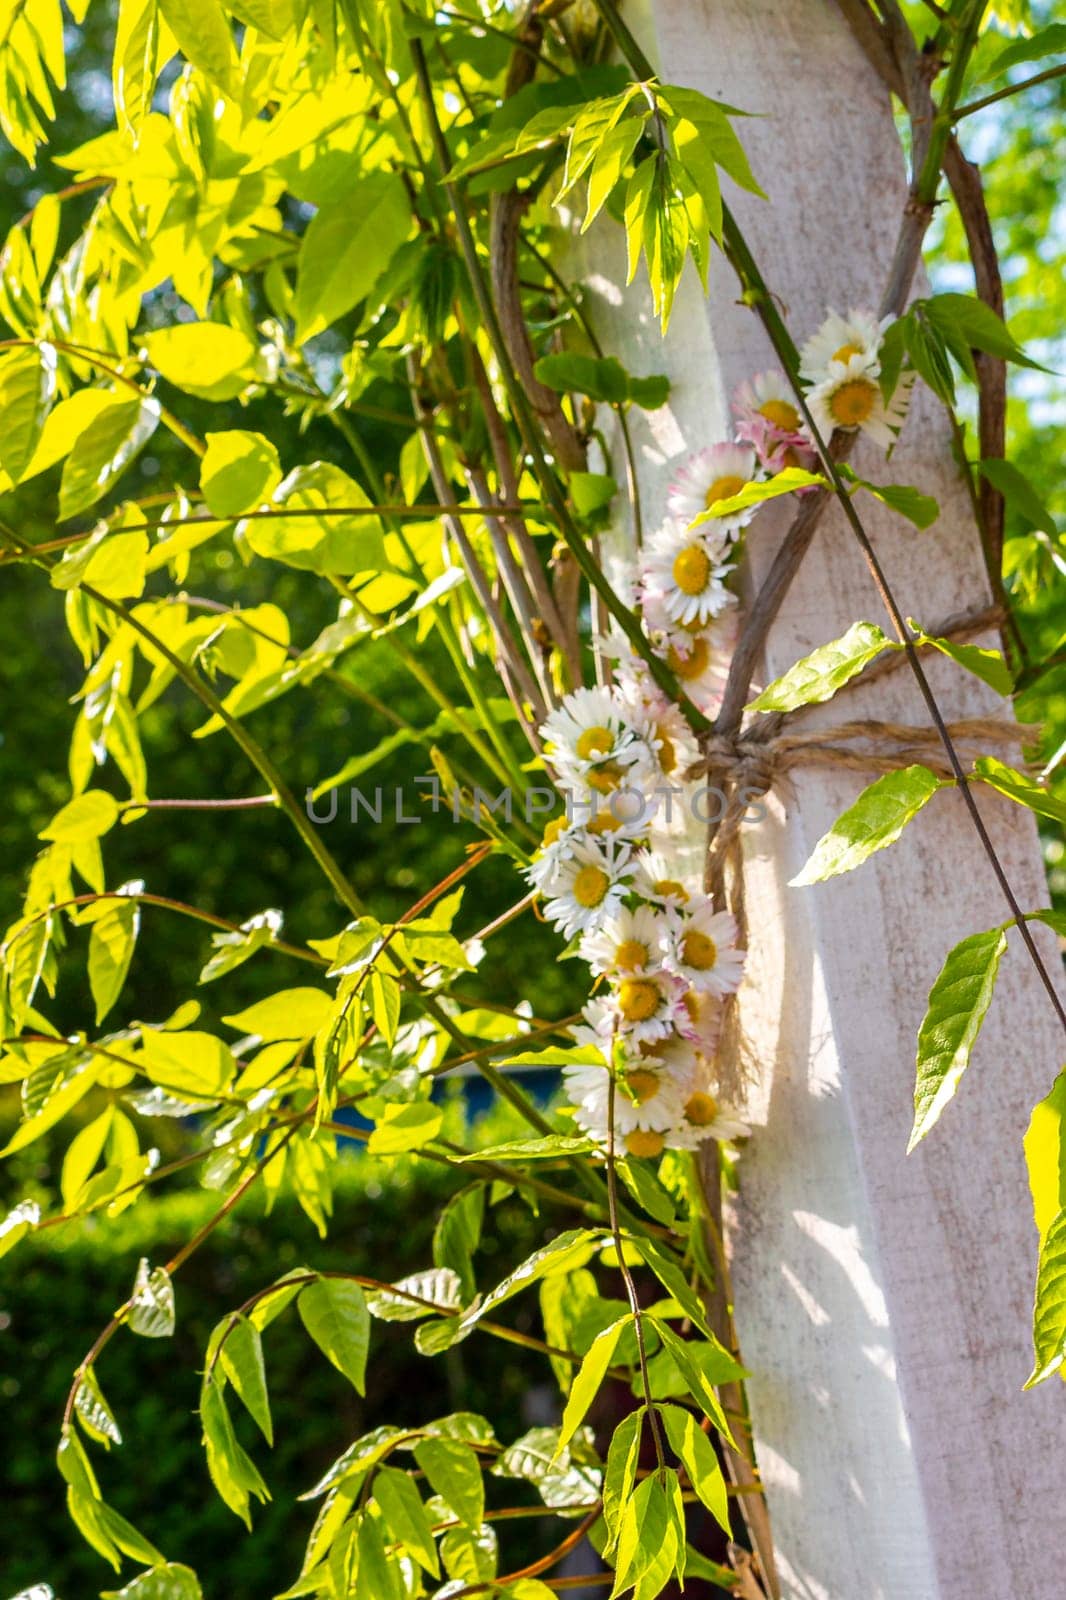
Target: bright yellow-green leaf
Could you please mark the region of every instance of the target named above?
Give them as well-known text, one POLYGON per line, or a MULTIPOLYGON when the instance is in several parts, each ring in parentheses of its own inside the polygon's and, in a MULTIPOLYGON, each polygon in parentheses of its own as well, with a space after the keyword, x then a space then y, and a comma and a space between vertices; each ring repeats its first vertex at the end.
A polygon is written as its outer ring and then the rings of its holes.
POLYGON ((90 938, 88 974, 96 1009, 96 1023, 100 1023, 118 998, 128 972, 139 929, 139 904, 135 899, 119 898, 110 904, 105 913, 93 922, 90 938))
POLYGON ((187 393, 208 400, 227 400, 238 396, 255 377, 257 347, 244 331, 222 323, 199 321, 177 324, 150 334, 143 341, 152 365, 170 382, 187 393))
POLYGON ((160 417, 159 402, 149 397, 141 399, 116 396, 88 425, 75 441, 65 463, 61 482, 59 508, 60 520, 66 520, 89 508, 109 489, 155 431, 160 417))
POLYGON ((920 1029, 918 1041, 914 1123, 908 1146, 910 1152, 935 1124, 948 1101, 954 1096, 993 997, 1000 960, 1008 945, 1002 927, 965 938, 951 950, 930 992, 927 1010, 920 1029))
POLYGON ((71 1211, 80 1192, 101 1155, 112 1125, 114 1110, 110 1105, 98 1117, 81 1129, 71 1142, 64 1157, 61 1178, 61 1192, 65 1210, 71 1211))
POLYGON ((913 765, 886 774, 871 783, 819 841, 807 863, 790 884, 795 887, 818 883, 858 867, 872 855, 895 842, 906 826, 939 790, 950 785, 922 765, 913 765))
POLYGON ((63 807, 40 833, 39 837, 69 845, 100 837, 108 832, 118 820, 119 807, 113 796, 106 791, 90 789, 63 807))
POLYGON ((1025 1386, 1031 1388, 1061 1368, 1066 1347, 1066 1210, 1062 1210, 1052 1220, 1042 1241, 1038 1268, 1033 1329, 1035 1360, 1034 1369, 1025 1386))
POLYGON ((407 194, 399 177, 389 171, 369 172, 355 183, 342 200, 317 211, 302 240, 296 294, 297 342, 302 344, 319 333, 355 306, 372 288, 411 229, 411 213, 407 194))
POLYGON ((0 466, 16 484, 28 468, 40 442, 45 422, 55 394, 56 376, 55 348, 46 343, 37 348, 13 352, 0 359, 0 416, 4 420, 0 432, 0 466))
POLYGON ((316 1033, 329 1016, 333 1000, 328 992, 311 987, 300 987, 281 991, 238 1013, 224 1016, 223 1021, 244 1033, 253 1034, 266 1041, 306 1038, 316 1033))
POLYGON ((484 1511, 484 1484, 478 1457, 470 1446, 460 1441, 442 1438, 428 1438, 419 1442, 414 1449, 415 1458, 435 1493, 441 1496, 459 1519, 474 1532, 480 1529, 484 1511))
POLYGON ((201 488, 210 510, 220 516, 236 516, 266 502, 281 481, 282 475, 277 451, 274 445, 261 434, 239 430, 206 434, 207 452, 201 464, 201 488))
POLYGON ((158 0, 120 0, 113 56, 113 81, 115 109, 120 126, 137 135, 150 111, 156 79, 161 68, 175 52, 178 44, 162 16, 158 0))
POLYGON ((217 0, 159 0, 162 15, 172 31, 183 55, 225 93, 236 99, 240 91, 240 76, 236 52, 229 23, 217 0))
POLYGON ((161 1087, 181 1095, 210 1099, 224 1091, 232 1080, 235 1069, 235 1061, 228 1047, 215 1036, 196 1030, 166 1032, 144 1029, 141 1036, 141 1052, 138 1063, 147 1076, 161 1087))
POLYGON ((372 1153, 384 1155, 393 1154, 420 1148, 434 1138, 439 1131, 443 1121, 443 1110, 428 1101, 420 1101, 408 1104, 389 1104, 369 1139, 367 1148, 372 1153))
POLYGON ((1036 1226, 1042 1242, 1053 1220, 1066 1206, 1066 1144, 1063 1125, 1066 1114, 1066 1070, 1058 1076, 1050 1093, 1034 1108, 1024 1142, 1036 1226))
POLYGON ((274 493, 273 504, 295 514, 252 520, 242 524, 241 538, 257 554, 300 569, 321 573, 345 575, 376 570, 386 562, 379 519, 360 510, 369 504, 366 494, 342 469, 330 463, 316 462, 292 471, 274 493))
POLYGON ((842 637, 816 649, 767 686, 745 709, 766 712, 791 711, 803 705, 826 702, 883 650, 903 648, 888 638, 880 627, 867 622, 856 622, 842 637))
POLYGON ((581 1423, 600 1388, 613 1359, 618 1340, 632 1319, 627 1315, 612 1323, 595 1338, 574 1378, 564 1411, 555 1449, 556 1460, 566 1447, 581 1423))

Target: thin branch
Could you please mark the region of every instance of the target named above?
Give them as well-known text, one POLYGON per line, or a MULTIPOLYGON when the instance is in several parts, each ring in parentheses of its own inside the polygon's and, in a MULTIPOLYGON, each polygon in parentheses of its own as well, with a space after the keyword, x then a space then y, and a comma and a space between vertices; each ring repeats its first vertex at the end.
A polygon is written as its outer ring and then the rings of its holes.
POLYGON ((953 117, 956 122, 1002 100, 1024 92, 1037 85, 1066 75, 1066 63, 1060 63, 1022 81, 1005 87, 982 98, 964 105, 956 110, 953 117))

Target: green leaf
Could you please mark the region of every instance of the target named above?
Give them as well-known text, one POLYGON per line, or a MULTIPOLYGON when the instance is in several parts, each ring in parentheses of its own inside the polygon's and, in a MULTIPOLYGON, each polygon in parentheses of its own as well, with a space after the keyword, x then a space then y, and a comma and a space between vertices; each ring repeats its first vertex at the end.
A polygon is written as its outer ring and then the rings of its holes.
POLYGON ((433 1270, 409 1275, 395 1282, 392 1289, 403 1292, 376 1291, 367 1295, 367 1305, 372 1316, 385 1321, 414 1321, 437 1312, 453 1312, 461 1309, 464 1303, 459 1277, 450 1269, 441 1267, 433 1270), (406 1297, 415 1295, 418 1301, 406 1297), (430 1302, 421 1305, 417 1301, 430 1302))
POLYGON ((122 1436, 113 1414, 101 1390, 94 1369, 88 1366, 82 1373, 75 1394, 75 1412, 87 1433, 108 1447, 113 1443, 121 1446, 122 1436))
POLYGON ((579 393, 597 401, 619 404, 634 402, 648 410, 657 409, 666 403, 671 381, 664 374, 638 378, 630 375, 615 357, 599 358, 575 352, 563 352, 543 357, 535 363, 534 376, 547 387, 561 393, 579 393))
POLYGON ((843 636, 816 649, 767 686, 745 709, 765 712, 787 712, 806 705, 827 702, 836 692, 865 668, 868 663, 885 650, 903 648, 887 637, 878 625, 863 621, 854 623, 843 636))
POLYGON ((745 153, 727 113, 737 114, 732 108, 711 99, 698 90, 674 85, 661 85, 657 99, 670 110, 671 115, 683 117, 697 128, 702 142, 718 166, 741 188, 764 199, 766 195, 753 176, 745 153))
POLYGON ((141 1034, 141 1050, 138 1064, 151 1081, 170 1092, 199 1099, 212 1099, 225 1091, 235 1073, 235 1060, 227 1046, 213 1035, 197 1030, 163 1031, 144 1029, 141 1034))
POLYGON ((917 643, 934 648, 985 683, 997 693, 1005 697, 1010 695, 1013 689, 1013 676, 1000 650, 984 648, 973 644, 958 643, 929 635, 909 618, 909 624, 918 636, 917 643))
POLYGON ((406 1104, 395 1103, 388 1105, 375 1127, 367 1144, 367 1149, 370 1154, 389 1155, 422 1148, 437 1136, 443 1122, 443 1109, 427 1101, 419 1101, 406 1104))
POLYGON ((78 436, 63 467, 59 504, 59 520, 64 521, 86 510, 106 493, 155 432, 161 413, 159 402, 152 398, 116 398, 78 436))
POLYGON ((630 1498, 636 1479, 641 1437, 641 1425, 646 1411, 641 1407, 628 1414, 615 1430, 608 1450, 602 1494, 603 1514, 610 1538, 604 1553, 609 1553, 617 1539, 623 1512, 630 1498))
POLYGON ((582 233, 588 229, 621 180, 640 140, 646 121, 642 116, 627 116, 600 140, 588 172, 588 188, 586 212, 581 229, 582 233))
POLYGON ((432 1531, 432 1523, 417 1488, 408 1473, 383 1465, 376 1471, 373 1482, 373 1491, 391 1538, 400 1543, 419 1564, 434 1577, 440 1577, 440 1566, 432 1531))
POLYGON ((656 1221, 669 1228, 673 1228, 676 1218, 676 1211, 670 1195, 650 1166, 638 1158, 628 1158, 617 1161, 617 1170, 630 1193, 641 1207, 656 1221))
POLYGON ((224 1016, 222 1021, 243 1033, 254 1035, 265 1041, 301 1039, 312 1037, 325 1022, 331 1011, 333 997, 326 991, 311 987, 300 987, 280 991, 242 1011, 224 1016))
POLYGON ((236 398, 254 380, 258 348, 245 332, 223 323, 198 321, 177 324, 146 335, 144 342, 150 362, 166 380, 187 393, 206 400, 221 401, 236 398))
POLYGON ((175 1325, 175 1307, 173 1286, 165 1267, 151 1267, 147 1258, 140 1259, 126 1320, 131 1331, 144 1337, 160 1338, 173 1336, 175 1325))
POLYGON ((673 1330, 666 1322, 659 1318, 647 1318, 648 1322, 655 1330, 687 1385, 690 1396, 723 1436, 732 1443, 732 1434, 712 1384, 702 1366, 693 1359, 692 1347, 673 1330))
POLYGON ((221 1388, 214 1380, 206 1380, 201 1395, 200 1413, 209 1474, 223 1502, 250 1527, 250 1496, 254 1495, 264 1503, 270 1499, 269 1490, 251 1459, 237 1440, 221 1388))
POLYGON ((568 1444, 584 1418, 598 1391, 611 1364, 619 1338, 632 1319, 628 1314, 617 1320, 599 1334, 593 1342, 574 1378, 564 1411, 554 1454, 556 1460, 568 1444))
POLYGON ((981 78, 989 78, 1000 74, 1015 66, 1043 59, 1049 56, 1066 52, 1066 23, 1058 22, 1039 29, 1030 36, 1017 39, 1000 51, 980 74, 981 78))
POLYGON ((485 1201, 483 1184, 478 1183, 462 1190, 448 1200, 441 1212, 434 1230, 432 1249, 434 1262, 439 1267, 449 1269, 455 1273, 466 1301, 472 1300, 476 1292, 476 1279, 473 1266, 473 1257, 480 1243, 485 1201))
POLYGON ((411 229, 411 210, 401 178, 385 170, 359 175, 342 200, 321 208, 309 224, 301 245, 296 291, 296 342, 301 345, 338 320, 370 292, 411 229))
POLYGON ((875 484, 862 479, 856 479, 856 486, 869 492, 872 496, 909 521, 918 529, 923 531, 933 525, 938 519, 940 510, 937 500, 912 486, 875 484))
POLYGON ((175 52, 177 42, 161 16, 157 0, 120 0, 112 64, 113 94, 117 122, 121 128, 137 135, 150 111, 153 92, 159 71, 175 52))
POLYGON ((159 0, 159 8, 185 58, 204 73, 209 80, 233 99, 240 98, 241 76, 230 26, 218 0, 159 0))
POLYGON ((273 1433, 260 1331, 246 1316, 238 1316, 226 1333, 219 1348, 219 1358, 222 1367, 235 1391, 257 1424, 269 1444, 273 1445, 273 1433))
POLYGON ((968 937, 953 948, 932 988, 918 1039, 914 1124, 907 1147, 909 1153, 936 1123, 945 1105, 955 1094, 992 999, 1000 960, 1006 948, 1006 936, 1002 927, 968 937))
POLYGON ((737 494, 715 502, 713 506, 702 512, 687 525, 693 529, 739 511, 795 491, 801 488, 825 486, 826 480, 822 475, 790 467, 765 480, 748 482, 737 494))
POLYGON ((1024 1142, 1024 1146, 1036 1226, 1042 1242, 1056 1216, 1066 1207, 1066 1143, 1063 1136, 1063 1123, 1066 1116, 1066 1071, 1059 1074, 1051 1091, 1033 1110, 1024 1142))
POLYGON ((480 1529, 484 1512, 484 1486, 479 1459, 473 1449, 459 1441, 437 1438, 421 1440, 414 1448, 415 1459, 435 1493, 441 1496, 462 1523, 475 1532, 480 1529))
POLYGON ((8 1156, 28 1146, 62 1119, 88 1092, 95 1084, 98 1074, 95 1064, 81 1063, 71 1076, 50 1092, 42 1107, 20 1125, 0 1152, 0 1156, 8 1156))
POLYGON ((140 917, 139 902, 129 898, 116 898, 102 916, 94 921, 91 928, 88 967, 89 984, 96 1008, 95 1020, 98 1025, 108 1013, 120 994, 127 975, 138 936, 140 917))
POLYGON ((952 786, 921 765, 913 765, 883 775, 865 789, 854 804, 845 811, 822 838, 802 870, 791 882, 791 886, 803 886, 824 881, 860 866, 872 855, 895 842, 906 826, 939 789, 952 786))
POLYGON ((55 396, 56 382, 56 357, 54 347, 45 343, 30 350, 17 351, 0 360, 0 413, 3 417, 3 427, 0 431, 0 465, 14 483, 18 483, 34 456, 55 396))
POLYGON ((0 1222, 0 1259, 4 1256, 25 1237, 36 1228, 40 1221, 40 1206, 34 1201, 22 1201, 12 1208, 0 1222))
POLYGON ((457 1163, 489 1160, 497 1162, 555 1159, 566 1156, 587 1154, 597 1147, 589 1138, 558 1135, 543 1135, 539 1137, 509 1141, 500 1145, 486 1147, 456 1158, 457 1163))
POLYGON ((1035 1362, 1033 1371, 1024 1387, 1031 1388, 1059 1369, 1062 1364, 1066 1339, 1066 1210, 1059 1212, 1049 1226, 1041 1246, 1037 1277, 1033 1327, 1035 1362))
POLYGON ((143 591, 147 568, 148 546, 147 534, 142 530, 123 530, 101 522, 90 537, 76 547, 69 549, 50 573, 51 586, 62 591, 71 591, 84 583, 112 599, 137 598, 143 591))
POLYGON ((365 1394, 365 1374, 369 1347, 370 1319, 364 1295, 358 1284, 342 1279, 320 1278, 302 1289, 297 1302, 300 1315, 310 1336, 336 1368, 346 1376, 360 1394, 365 1394))
POLYGON ((975 777, 1006 797, 1040 815, 1060 823, 1066 823, 1066 803, 1058 799, 1033 780, 993 757, 982 757, 975 760, 973 769, 975 777))
POLYGON ((401 993, 398 979, 389 973, 374 968, 371 972, 368 986, 371 1015, 386 1044, 391 1047, 395 1041, 401 1007, 401 993))
POLYGON ((666 1475, 670 1490, 662 1483, 659 1473, 652 1473, 638 1484, 623 1512, 617 1540, 616 1579, 612 1597, 620 1594, 632 1585, 638 1585, 634 1599, 657 1595, 672 1575, 679 1552, 677 1530, 671 1504, 671 1490, 677 1486, 677 1475, 669 1471, 666 1475))
POLYGON ((193 1569, 181 1564, 165 1563, 140 1574, 119 1591, 104 1591, 101 1600, 202 1600, 202 1590, 193 1569))
POLYGON ((671 1405, 660 1405, 656 1408, 663 1420, 670 1445, 684 1467, 694 1491, 727 1535, 731 1537, 727 1492, 723 1473, 713 1446, 690 1412, 671 1405))
POLYGON ((253 509, 268 501, 282 479, 279 455, 273 443, 261 434, 242 430, 206 433, 206 453, 201 463, 199 484, 210 510, 218 516, 235 516, 253 509))
POLYGON ((1043 371, 1048 370, 1029 358, 1013 338, 1004 322, 993 309, 972 295, 946 293, 936 295, 921 303, 926 318, 943 336, 958 358, 959 347, 976 349, 1017 364, 1043 371))
POLYGON ((291 472, 274 492, 272 505, 295 514, 247 521, 241 525, 241 539, 256 554, 301 570, 320 573, 345 575, 378 570, 387 565, 379 518, 360 509, 370 504, 365 493, 341 468, 330 463, 314 462, 291 472))
POLYGON ((1050 538, 1058 540, 1058 531, 1056 523, 1048 508, 1027 477, 1011 462, 996 458, 984 458, 977 463, 977 469, 1002 495, 1010 511, 1018 515, 1027 524, 1048 534, 1050 538))
POLYGON ((74 845, 103 836, 115 825, 119 816, 119 807, 113 796, 103 790, 87 790, 62 808, 40 834, 40 838, 68 845, 74 845))

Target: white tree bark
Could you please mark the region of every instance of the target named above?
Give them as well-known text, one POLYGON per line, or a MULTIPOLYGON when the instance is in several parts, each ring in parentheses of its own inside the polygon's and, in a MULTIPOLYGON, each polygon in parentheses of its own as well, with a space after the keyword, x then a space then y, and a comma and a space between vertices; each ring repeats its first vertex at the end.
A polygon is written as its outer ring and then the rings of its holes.
MULTIPOLYGON (((940 793, 892 849, 838 882, 800 890, 786 887, 824 831, 868 779, 821 768, 798 773, 769 798, 767 820, 745 831, 751 954, 742 1014, 755 1066, 747 1108, 755 1125, 732 1223, 737 1317, 784 1594, 791 1600, 1046 1600, 1062 1594, 1066 1530, 1066 1403, 1056 1384, 1020 1393, 1031 1364, 1029 1322, 1036 1244, 1021 1148, 1029 1113, 1061 1065, 1063 1038, 1029 961, 1012 933, 992 1011, 958 1095, 931 1136, 908 1158, 916 1036, 929 988, 952 944, 1009 916, 957 792, 940 793)), ((877 305, 905 198, 904 162, 887 97, 830 0, 642 0, 625 11, 665 81, 690 85, 755 115, 738 127, 770 204, 733 193, 729 199, 796 336, 807 337, 830 308, 877 305)), ((636 422, 642 495, 652 525, 678 457, 730 433, 729 398, 739 381, 776 363, 754 314, 738 304, 731 269, 716 260, 709 302, 689 270, 663 347, 642 284, 624 292, 623 241, 603 223, 594 244, 590 287, 608 344, 637 373, 668 370, 674 385, 669 408, 636 422)), ((867 499, 861 511, 905 611, 928 625, 988 598, 977 534, 941 408, 923 392, 891 463, 862 443, 852 459, 862 475, 917 485, 940 500, 940 521, 923 535, 867 499)), ((861 618, 884 622, 867 570, 842 517, 827 515, 768 641, 766 679, 861 618)), ((1031 815, 994 796, 982 808, 1022 905, 1047 904, 1041 857, 1031 815)), ((925 724, 924 708, 908 671, 899 671, 815 713, 825 727, 861 715, 925 724)), ((948 717, 1002 710, 990 691, 941 660, 929 672, 948 717)), ((749 538, 750 587, 763 577, 791 513, 773 506, 762 511, 749 538)), ((1053 940, 1042 941, 1052 971, 1060 967, 1053 940)))

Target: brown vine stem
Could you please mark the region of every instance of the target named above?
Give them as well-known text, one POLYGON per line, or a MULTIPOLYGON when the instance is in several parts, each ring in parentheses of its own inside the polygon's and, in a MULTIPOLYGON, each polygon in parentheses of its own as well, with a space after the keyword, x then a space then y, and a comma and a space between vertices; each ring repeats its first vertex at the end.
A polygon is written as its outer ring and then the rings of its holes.
MULTIPOLYGON (((710 723, 687 698, 666 663, 653 652, 634 613, 622 603, 590 553, 579 528, 575 525, 560 484, 540 440, 536 419, 519 380, 484 275, 470 223, 456 186, 446 178, 441 179, 451 205, 465 269, 506 388, 510 404, 541 491, 559 520, 562 536, 580 573, 602 601, 659 686, 675 702, 696 732, 706 731, 710 723)), ((413 36, 409 42, 421 100, 441 171, 446 174, 451 162, 437 113, 422 41, 413 36)))

